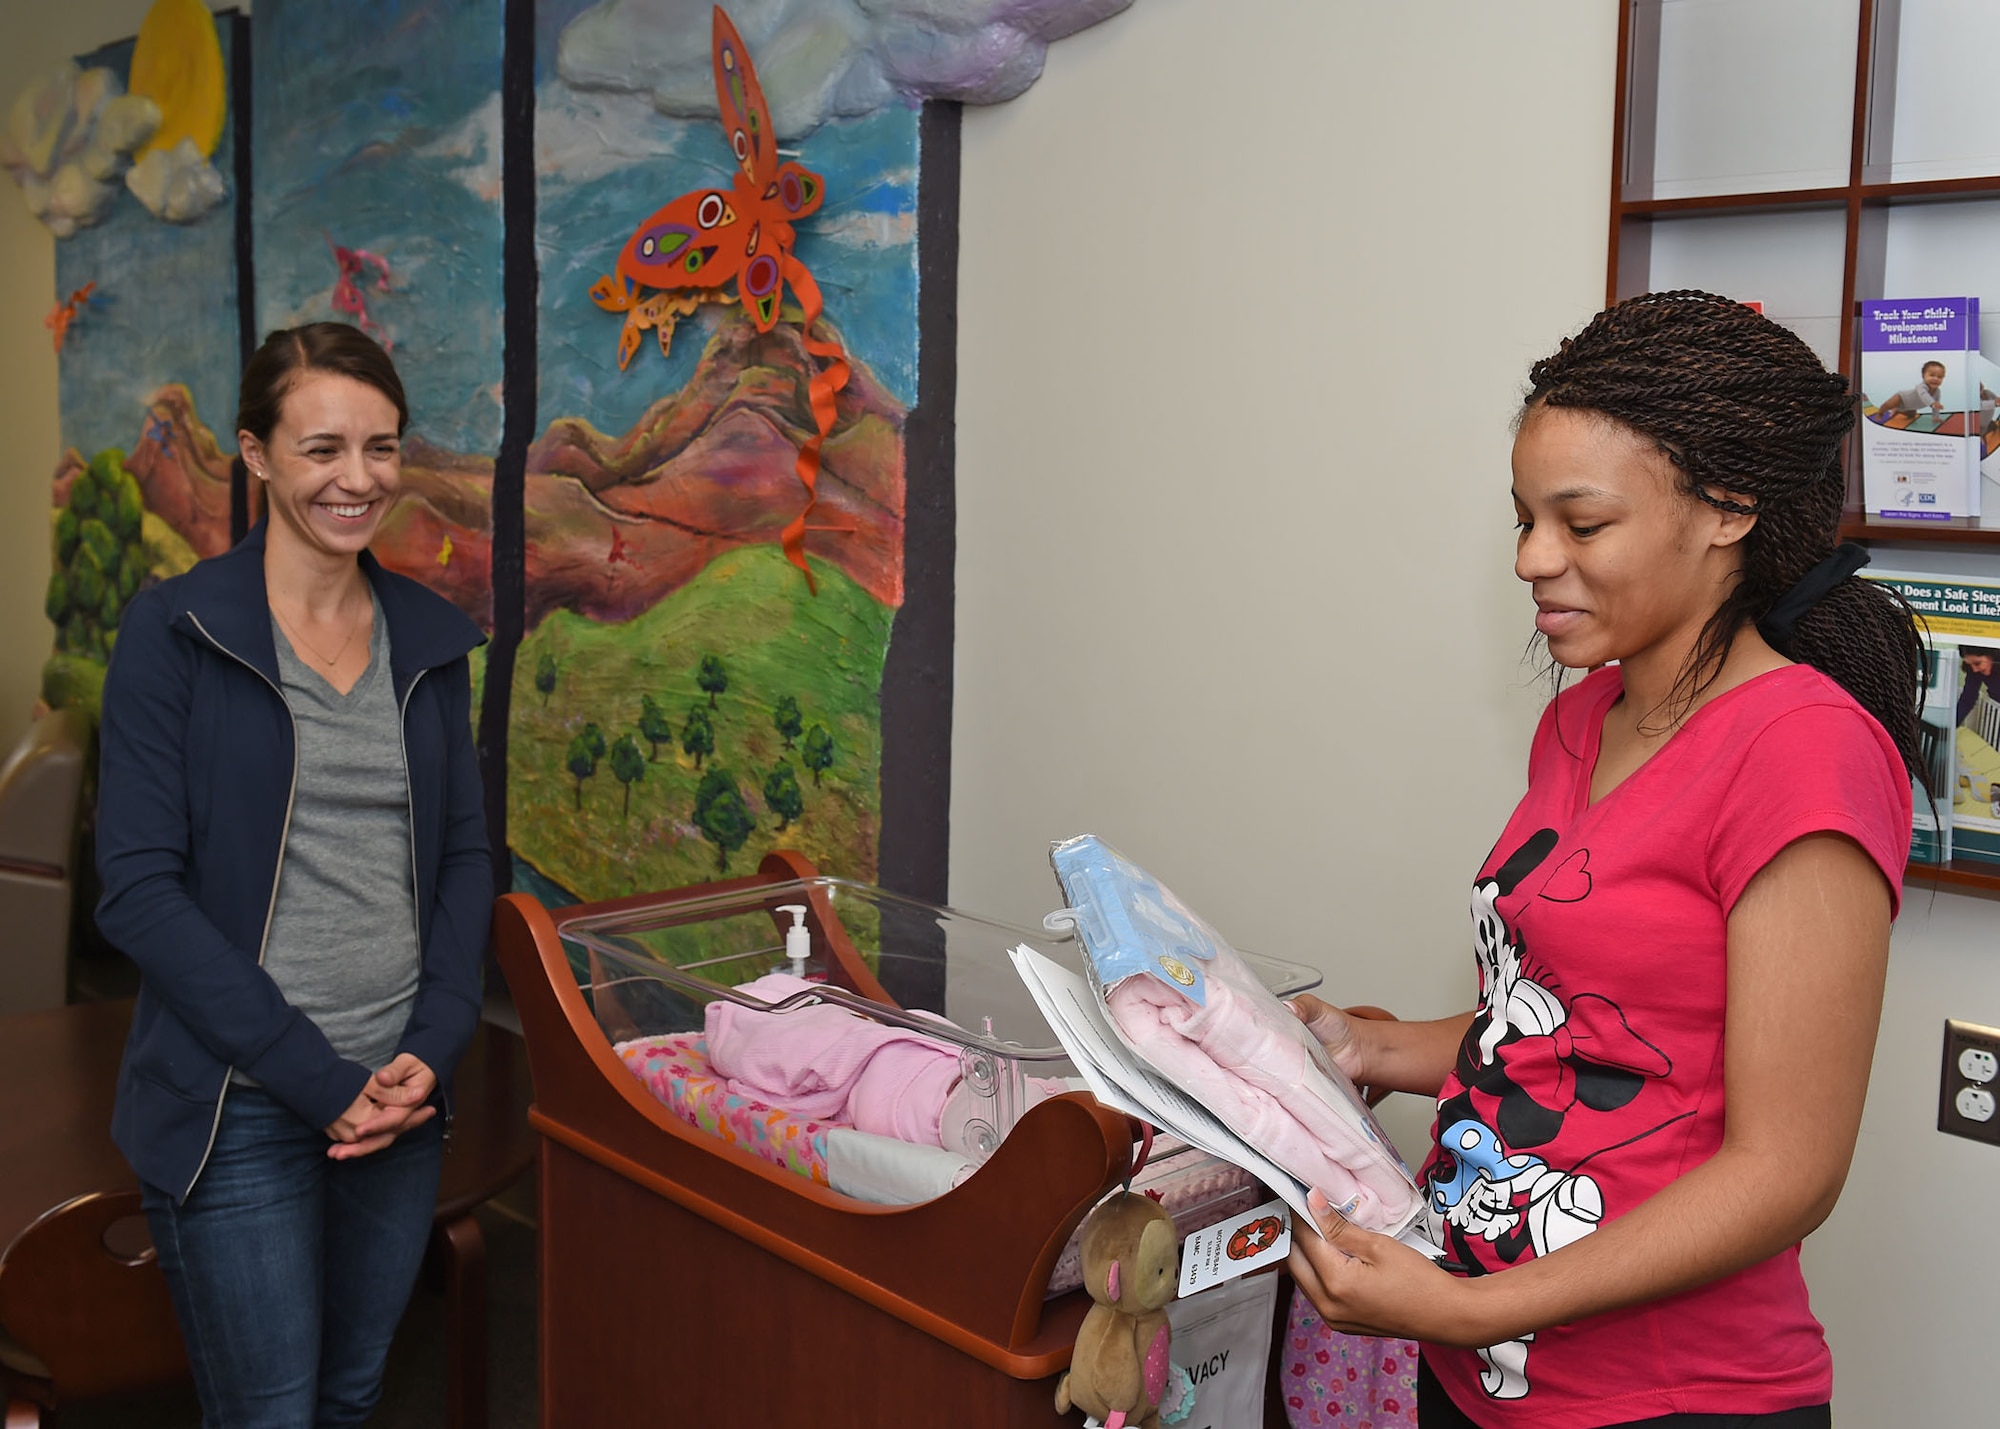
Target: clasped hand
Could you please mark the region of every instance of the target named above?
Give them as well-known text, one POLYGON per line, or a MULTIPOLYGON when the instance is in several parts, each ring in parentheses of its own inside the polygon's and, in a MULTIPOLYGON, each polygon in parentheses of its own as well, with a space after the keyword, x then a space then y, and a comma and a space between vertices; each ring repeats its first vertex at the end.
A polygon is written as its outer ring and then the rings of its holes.
POLYGON ((437 1113, 427 1102, 436 1086, 436 1076, 425 1063, 411 1053, 402 1053, 386 1066, 375 1072, 348 1110, 323 1130, 334 1142, 327 1152, 331 1159, 350 1159, 370 1154, 389 1145, 398 1136, 426 1122, 437 1113))

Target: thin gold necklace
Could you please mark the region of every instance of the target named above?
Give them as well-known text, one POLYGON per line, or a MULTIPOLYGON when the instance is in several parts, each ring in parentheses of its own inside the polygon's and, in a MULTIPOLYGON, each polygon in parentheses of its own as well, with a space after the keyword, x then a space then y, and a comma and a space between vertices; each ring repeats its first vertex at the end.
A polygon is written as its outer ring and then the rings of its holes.
MULTIPOLYGON (((271 609, 296 648, 302 648, 318 662, 330 669, 334 667, 350 646, 365 617, 357 617, 351 624, 347 635, 332 657, 325 656, 301 635, 273 604, 271 609)), ((372 613, 372 599, 368 609, 372 613)))

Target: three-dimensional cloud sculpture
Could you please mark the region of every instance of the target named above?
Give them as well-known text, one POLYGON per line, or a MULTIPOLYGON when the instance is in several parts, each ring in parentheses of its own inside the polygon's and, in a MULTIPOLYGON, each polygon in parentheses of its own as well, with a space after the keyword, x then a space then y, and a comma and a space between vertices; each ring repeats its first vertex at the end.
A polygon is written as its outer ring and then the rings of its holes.
POLYGON ((126 94, 117 74, 106 68, 81 69, 68 63, 26 87, 16 98, 0 137, 0 162, 19 183, 30 211, 60 238, 102 219, 117 196, 119 179, 129 166, 131 154, 153 134, 160 122, 159 108, 148 98, 126 94))
MULTIPOLYGON (((909 102, 932 98, 991 105, 1020 95, 1040 76, 1048 44, 1127 9, 1132 0, 824 0, 805 6, 786 0, 737 0, 732 9, 775 102, 772 116, 779 138, 803 137, 829 119, 867 115, 898 99, 909 102)), ((717 114, 706 56, 709 0, 604 0, 567 25, 558 44, 557 72, 573 88, 647 93, 662 114, 692 118, 717 114)))
POLYGON ((174 223, 189 223, 223 200, 227 186, 209 161, 225 122, 226 88, 214 18, 200 0, 157 0, 142 23, 131 61, 130 93, 115 71, 99 66, 84 71, 70 62, 28 85, 16 98, 0 133, 0 163, 19 184, 31 212, 60 239, 103 219, 116 199, 119 178, 153 215, 174 223))

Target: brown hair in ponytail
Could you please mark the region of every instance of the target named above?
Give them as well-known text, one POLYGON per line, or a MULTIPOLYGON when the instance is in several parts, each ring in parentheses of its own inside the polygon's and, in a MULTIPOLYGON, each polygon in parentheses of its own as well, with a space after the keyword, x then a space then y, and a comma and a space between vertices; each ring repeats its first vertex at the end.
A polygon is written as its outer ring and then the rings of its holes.
MULTIPOLYGON (((1697 291, 1642 294, 1606 310, 1531 369, 1523 416, 1543 406, 1595 412, 1653 440, 1678 470, 1688 499, 1716 502, 1718 491, 1753 508, 1759 519, 1744 539, 1741 575, 1701 632, 1674 691, 1677 703, 1693 698, 1715 678, 1739 631, 1758 622, 1799 579, 1833 552, 1845 491, 1840 448, 1856 417, 1846 380, 1828 371, 1793 332, 1735 301, 1697 291)), ((1844 687, 1887 731, 1913 774, 1923 775, 1919 743, 1923 651, 1913 611, 1893 590, 1849 576, 1800 617, 1782 654, 1820 669, 1844 687)))

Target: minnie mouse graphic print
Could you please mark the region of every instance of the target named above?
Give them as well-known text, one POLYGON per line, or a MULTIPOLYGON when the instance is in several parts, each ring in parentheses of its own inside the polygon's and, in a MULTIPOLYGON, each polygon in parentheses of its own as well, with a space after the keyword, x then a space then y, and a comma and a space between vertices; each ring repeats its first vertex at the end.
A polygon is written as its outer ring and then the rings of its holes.
MULTIPOLYGON (((1911 786, 1889 736, 1843 689, 1811 667, 1796 664, 1752 679, 1705 704, 1639 769, 1593 805, 1588 794, 1605 715, 1623 690, 1616 667, 1596 671, 1550 704, 1530 752, 1528 790, 1473 886, 1472 909, 1481 1000, 1441 1093, 1432 1150, 1420 1176, 1433 1235, 1473 1276, 1495 1273, 1583 1238, 1714 1154, 1723 1139, 1727 916, 1752 877, 1791 841, 1822 830, 1850 836, 1873 858, 1898 898, 1910 833, 1911 786)), ((1577 1429, 1677 1413, 1769 1413, 1828 1400, 1831 1358, 1808 1304, 1796 1249, 1692 1291, 1474 1351, 1426 1345, 1425 1356, 1450 1396, 1490 1429, 1577 1429)))

